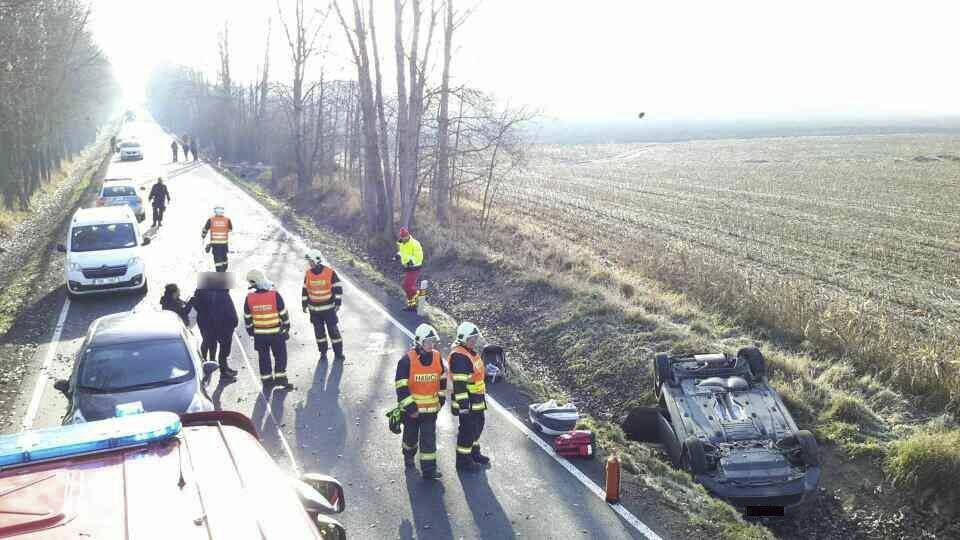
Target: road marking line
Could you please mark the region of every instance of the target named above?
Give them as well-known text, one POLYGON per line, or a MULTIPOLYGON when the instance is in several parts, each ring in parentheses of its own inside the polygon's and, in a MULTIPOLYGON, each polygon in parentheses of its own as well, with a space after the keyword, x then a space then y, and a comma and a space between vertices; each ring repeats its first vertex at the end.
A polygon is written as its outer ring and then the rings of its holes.
POLYGON ((236 339, 242 356, 254 385, 258 390, 259 394, 264 401, 265 408, 276 429, 285 452, 288 456, 290 460, 296 475, 299 476, 300 469, 292 450, 280 426, 280 424, 274 414, 268 397, 264 392, 262 383, 254 373, 252 364, 244 348, 243 343, 238 333, 234 332, 233 335, 236 339))
POLYGON ((71 303, 68 296, 64 302, 51 338, 48 344, 48 348, 34 387, 31 399, 24 419, 22 423, 22 431, 31 429, 39 410, 41 400, 47 380, 47 373, 59 348, 61 336, 71 303))
MULTIPOLYGON (((605 493, 602 488, 567 460, 558 456, 552 447, 521 422, 517 417, 507 410, 488 393, 487 399, 494 409, 507 418, 509 422, 517 428, 593 493, 605 501, 605 493)), ((338 273, 341 280, 354 290, 372 307, 380 313, 412 340, 415 335, 401 323, 394 318, 383 306, 344 275, 338 273)), ((663 540, 657 534, 621 504, 610 504, 611 508, 629 524, 649 540, 663 540)), ((300 236, 291 232, 265 207, 251 195, 220 175, 222 179, 252 200, 274 218, 277 227, 303 251, 307 250, 307 244, 300 236)), ((280 432, 279 424, 274 422, 280 432)), ((286 443, 281 432, 281 439, 286 443)))

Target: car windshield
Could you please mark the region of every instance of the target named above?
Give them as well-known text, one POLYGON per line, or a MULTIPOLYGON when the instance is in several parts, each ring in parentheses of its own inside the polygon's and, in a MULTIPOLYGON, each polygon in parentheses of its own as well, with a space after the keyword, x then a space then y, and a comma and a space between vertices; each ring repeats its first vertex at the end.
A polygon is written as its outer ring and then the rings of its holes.
POLYGON ((130 186, 104 186, 102 193, 102 197, 121 197, 136 196, 136 192, 134 188, 130 186))
POLYGON ((136 142, 126 142, 120 144, 120 148, 139 148, 140 144, 136 142))
POLYGON ((180 383, 188 380, 194 376, 193 362, 183 341, 176 339, 167 339, 143 342, 122 343, 92 348, 87 351, 82 360, 78 382, 81 388, 98 392, 113 392, 180 383))
POLYGON ((133 224, 129 223, 117 223, 119 224, 79 226, 74 227, 71 236, 71 252, 82 252, 129 248, 137 245, 133 224))

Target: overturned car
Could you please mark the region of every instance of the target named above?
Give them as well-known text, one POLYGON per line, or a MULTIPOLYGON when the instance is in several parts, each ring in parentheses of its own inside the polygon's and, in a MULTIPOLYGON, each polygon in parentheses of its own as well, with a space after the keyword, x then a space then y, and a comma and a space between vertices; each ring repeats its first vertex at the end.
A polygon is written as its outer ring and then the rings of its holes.
POLYGON ((735 357, 724 354, 701 354, 673 357, 659 353, 654 358, 655 392, 659 402, 657 408, 642 408, 632 411, 624 423, 624 430, 635 439, 661 444, 675 466, 686 470, 711 493, 726 500, 749 516, 782 516, 801 505, 817 486, 821 472, 816 440, 809 431, 799 430, 778 394, 767 384, 765 359, 756 347, 744 347, 735 357))

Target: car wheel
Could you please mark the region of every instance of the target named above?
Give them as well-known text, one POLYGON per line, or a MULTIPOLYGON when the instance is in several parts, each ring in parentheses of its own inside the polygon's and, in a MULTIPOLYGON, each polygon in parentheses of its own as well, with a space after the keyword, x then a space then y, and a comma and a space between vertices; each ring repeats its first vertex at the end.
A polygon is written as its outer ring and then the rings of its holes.
POLYGON ((707 459, 704 445, 702 441, 695 437, 688 437, 684 443, 683 451, 684 461, 687 469, 694 475, 707 473, 708 469, 707 459))
POLYGON ((796 441, 800 449, 800 457, 805 466, 811 467, 820 466, 818 450, 818 445, 815 438, 811 432, 807 430, 800 430, 795 433, 796 441))
POLYGON ((765 359, 758 348, 752 346, 746 347, 740 349, 737 354, 738 357, 747 361, 754 380, 760 380, 766 377, 766 370, 765 359))
POLYGON ((674 385, 673 374, 670 368, 670 363, 669 356, 665 353, 657 353, 654 361, 655 383, 655 394, 658 399, 660 398, 662 385, 666 383, 672 386, 674 385))

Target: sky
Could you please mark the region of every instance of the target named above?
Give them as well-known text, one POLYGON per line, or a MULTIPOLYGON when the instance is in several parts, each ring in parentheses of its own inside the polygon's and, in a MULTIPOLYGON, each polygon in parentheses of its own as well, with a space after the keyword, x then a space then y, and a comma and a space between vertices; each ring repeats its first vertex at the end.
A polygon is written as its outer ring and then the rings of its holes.
MULTIPOLYGON (((465 84, 488 91, 511 104, 533 107, 549 118, 580 120, 635 116, 640 110, 659 118, 714 119, 753 116, 854 115, 951 115, 960 113, 960 70, 956 69, 955 21, 960 19, 960 2, 819 1, 785 2, 756 1, 524 0, 457 0, 457 6, 476 8, 454 37, 453 84, 465 84)), ((268 18, 273 18, 271 62, 276 77, 289 77, 286 43, 279 25, 276 0, 91 0, 94 35, 114 64, 117 77, 131 99, 140 96, 151 67, 163 62, 186 64, 216 73, 218 32, 229 22, 234 80, 252 79, 263 60, 268 18)), ((329 52, 323 63, 329 75, 355 76, 338 22, 331 16, 328 27, 329 52)), ((393 1, 375 0, 382 61, 387 68, 393 64, 393 1)), ((395 88, 393 74, 387 72, 385 89, 395 88)), ((442 44, 438 40, 432 56, 439 63, 442 44)), ((307 0, 307 6, 322 7, 326 0, 307 0)), ((279 0, 290 17, 292 0, 279 0)), ((321 62, 317 61, 309 72, 318 77, 321 62)))

